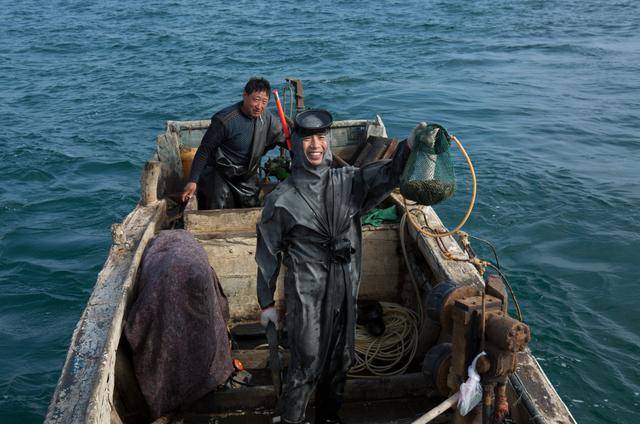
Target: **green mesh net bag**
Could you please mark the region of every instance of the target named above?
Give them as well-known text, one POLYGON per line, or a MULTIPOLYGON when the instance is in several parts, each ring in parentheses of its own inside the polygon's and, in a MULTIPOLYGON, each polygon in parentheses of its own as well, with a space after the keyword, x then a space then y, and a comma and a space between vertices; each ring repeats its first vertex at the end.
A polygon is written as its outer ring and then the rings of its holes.
POLYGON ((437 124, 430 124, 417 127, 414 131, 414 141, 413 148, 400 180, 400 191, 404 197, 426 206, 436 204, 451 197, 455 191, 455 174, 450 151, 451 139, 445 128, 437 124))

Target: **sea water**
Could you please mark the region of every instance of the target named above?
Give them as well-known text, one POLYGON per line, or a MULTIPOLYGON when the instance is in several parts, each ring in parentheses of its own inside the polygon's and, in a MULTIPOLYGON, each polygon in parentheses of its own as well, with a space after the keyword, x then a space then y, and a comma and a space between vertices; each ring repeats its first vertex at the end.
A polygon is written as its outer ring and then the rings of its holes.
MULTIPOLYGON (((327 108, 339 119, 382 117, 391 136, 404 138, 419 121, 440 123, 464 143, 477 169, 478 203, 465 230, 494 242, 533 333, 532 351, 579 423, 636 422, 640 408, 640 300, 637 268, 640 257, 640 5, 637 1, 395 1, 283 2, 135 1, 21 1, 0 3, 0 337, 0 422, 41 422, 61 371, 72 332, 109 250, 111 223, 121 221, 137 202, 142 164, 153 154, 155 139, 167 119, 207 119, 217 110, 240 99, 242 87, 249 77, 262 74, 278 86, 287 76, 304 80, 307 106, 327 108)), ((437 210, 447 225, 456 225, 468 203, 468 172, 453 147, 461 190, 437 210)), ((489 250, 475 244, 481 256, 491 258, 489 250)))

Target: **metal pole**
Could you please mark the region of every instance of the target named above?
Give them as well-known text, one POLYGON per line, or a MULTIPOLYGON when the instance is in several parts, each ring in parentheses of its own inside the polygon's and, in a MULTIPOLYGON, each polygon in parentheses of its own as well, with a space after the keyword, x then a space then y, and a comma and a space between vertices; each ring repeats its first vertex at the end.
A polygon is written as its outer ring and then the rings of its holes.
POLYGON ((412 424, 425 424, 431 421, 452 407, 457 403, 459 396, 459 392, 456 393, 440 404, 413 422, 412 424))

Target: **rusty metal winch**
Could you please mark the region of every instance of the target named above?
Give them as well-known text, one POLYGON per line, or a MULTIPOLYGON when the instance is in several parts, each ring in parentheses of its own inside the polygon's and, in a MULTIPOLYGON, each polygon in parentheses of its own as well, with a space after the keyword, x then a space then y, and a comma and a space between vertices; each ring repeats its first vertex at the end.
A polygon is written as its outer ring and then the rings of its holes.
POLYGON ((423 363, 423 373, 433 389, 443 396, 449 396, 458 390, 467 377, 467 368, 477 354, 483 351, 488 355, 479 358, 476 368, 480 375, 483 389, 483 402, 467 415, 463 416, 456 412, 453 419, 453 423, 501 423, 509 412, 509 407, 506 396, 506 386, 509 375, 516 371, 517 361, 517 354, 526 348, 531 338, 529 326, 509 316, 507 312, 508 299, 504 284, 500 276, 490 275, 484 290, 468 285, 460 285, 450 281, 441 282, 434 287, 427 299, 427 314, 430 319, 439 324, 440 330, 438 341, 428 352, 423 363))

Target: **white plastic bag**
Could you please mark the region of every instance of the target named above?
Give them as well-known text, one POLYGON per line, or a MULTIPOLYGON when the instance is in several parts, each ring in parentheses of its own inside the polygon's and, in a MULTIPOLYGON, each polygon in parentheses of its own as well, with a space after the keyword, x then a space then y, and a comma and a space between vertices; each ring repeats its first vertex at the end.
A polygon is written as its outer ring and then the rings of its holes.
POLYGON ((484 352, 480 352, 473 360, 471 364, 468 368, 468 379, 460 386, 459 393, 460 393, 457 406, 458 410, 462 416, 466 416, 482 399, 482 388, 480 382, 480 376, 476 370, 476 363, 479 357, 487 354, 484 352))

